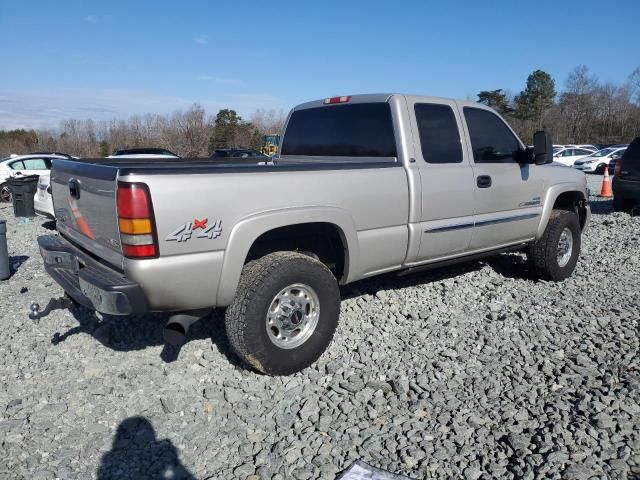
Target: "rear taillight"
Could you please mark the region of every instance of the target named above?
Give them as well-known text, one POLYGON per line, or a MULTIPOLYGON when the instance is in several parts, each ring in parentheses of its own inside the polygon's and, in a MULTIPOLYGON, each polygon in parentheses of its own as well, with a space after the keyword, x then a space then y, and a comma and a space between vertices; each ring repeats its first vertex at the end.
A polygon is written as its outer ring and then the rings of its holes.
POLYGON ((620 158, 616 160, 614 168, 614 176, 618 176, 620 174, 622 167, 623 162, 623 158, 620 158))
POLYGON ((131 183, 119 182, 117 192, 117 199, 118 221, 123 253, 128 258, 153 258, 158 256, 158 247, 150 195, 147 185, 140 183, 131 183))

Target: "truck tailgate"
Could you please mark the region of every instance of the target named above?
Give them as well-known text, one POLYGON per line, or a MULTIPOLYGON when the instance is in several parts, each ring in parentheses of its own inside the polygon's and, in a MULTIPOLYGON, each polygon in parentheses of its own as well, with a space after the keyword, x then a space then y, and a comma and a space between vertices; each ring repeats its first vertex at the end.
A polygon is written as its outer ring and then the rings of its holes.
POLYGON ((118 225, 116 192, 118 167, 67 160, 54 160, 51 173, 51 188, 58 231, 65 237, 119 269, 123 269, 123 258, 118 225))

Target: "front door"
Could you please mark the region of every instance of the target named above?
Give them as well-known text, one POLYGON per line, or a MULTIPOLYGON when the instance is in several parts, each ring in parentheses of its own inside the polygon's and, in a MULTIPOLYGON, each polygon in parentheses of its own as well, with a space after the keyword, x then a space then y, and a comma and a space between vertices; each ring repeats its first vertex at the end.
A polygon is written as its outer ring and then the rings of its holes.
POLYGON ((421 235, 419 251, 415 261, 419 263, 462 254, 468 250, 473 228, 473 208, 474 202, 473 173, 468 156, 462 142, 462 124, 455 102, 439 99, 427 100, 407 97, 408 108, 415 115, 410 114, 413 137, 416 144, 414 149, 419 168, 421 188, 421 235))
POLYGON ((542 210, 543 180, 539 173, 539 167, 528 164, 520 164, 516 162, 514 153, 523 147, 515 135, 502 119, 490 110, 477 107, 464 106, 461 110, 466 121, 468 143, 467 147, 473 160, 475 199, 474 221, 475 225, 470 245, 470 250, 485 250, 532 239, 535 235, 542 210))

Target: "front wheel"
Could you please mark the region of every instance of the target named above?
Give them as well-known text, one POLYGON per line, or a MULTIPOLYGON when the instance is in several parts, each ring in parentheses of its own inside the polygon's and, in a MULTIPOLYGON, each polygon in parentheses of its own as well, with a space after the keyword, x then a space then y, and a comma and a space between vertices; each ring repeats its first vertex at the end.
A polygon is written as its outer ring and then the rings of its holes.
POLYGON ((541 238, 529 246, 528 255, 529 259, 534 271, 539 278, 554 281, 561 281, 571 276, 576 266, 581 244, 581 231, 577 216, 573 212, 561 210, 552 210, 546 229, 541 238))
POLYGON ((318 359, 330 343, 337 325, 340 307, 340 296, 337 281, 329 269, 321 262, 309 256, 293 252, 277 252, 265 256, 246 265, 243 270, 236 294, 226 313, 225 328, 232 348, 239 357, 258 371, 271 375, 289 375, 308 367, 318 359))

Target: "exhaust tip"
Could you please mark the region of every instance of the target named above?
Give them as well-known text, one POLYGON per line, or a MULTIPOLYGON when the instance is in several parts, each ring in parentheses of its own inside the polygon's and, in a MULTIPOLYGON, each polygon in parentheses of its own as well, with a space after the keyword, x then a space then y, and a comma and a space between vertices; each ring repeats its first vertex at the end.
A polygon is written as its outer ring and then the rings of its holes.
POLYGON ((179 323, 175 322, 171 322, 166 325, 163 331, 163 335, 165 343, 176 346, 183 345, 186 340, 186 331, 183 325, 179 323))

